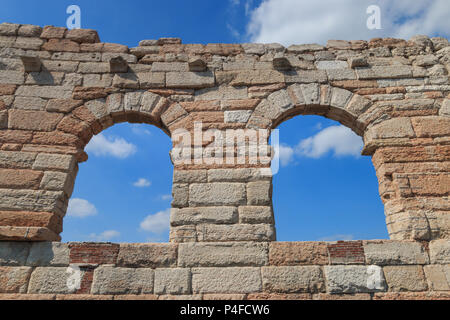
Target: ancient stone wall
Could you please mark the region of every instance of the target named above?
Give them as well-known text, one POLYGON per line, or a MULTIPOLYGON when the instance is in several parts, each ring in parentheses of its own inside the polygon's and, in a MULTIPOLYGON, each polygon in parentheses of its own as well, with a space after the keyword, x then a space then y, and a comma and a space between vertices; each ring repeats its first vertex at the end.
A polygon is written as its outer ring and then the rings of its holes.
POLYGON ((4 23, 0 25, 0 241, 0 288, 0 292, 56 295, 72 293, 62 288, 67 264, 81 264, 84 283, 79 293, 109 295, 134 293, 192 295, 232 293, 242 298, 270 296, 274 294, 305 293, 304 297, 321 298, 356 292, 370 293, 359 297, 447 297, 449 280, 450 194, 450 46, 446 39, 417 36, 408 41, 399 39, 374 39, 370 41, 329 41, 326 47, 316 44, 284 46, 277 44, 182 44, 180 39, 142 40, 137 48, 101 42, 96 31, 4 23), (363 154, 372 157, 379 182, 380 197, 384 204, 388 231, 393 242, 307 243, 277 243, 274 224, 270 162, 252 162, 250 153, 238 145, 232 151, 232 162, 217 163, 212 155, 202 153, 202 162, 194 159, 200 148, 192 141, 180 144, 176 137, 194 133, 199 122, 207 141, 200 141, 202 147, 218 138, 212 132, 224 133, 231 129, 241 137, 256 129, 263 141, 280 123, 298 115, 320 115, 340 122, 364 138, 363 154), (174 165, 170 245, 129 245, 53 244, 48 241, 59 241, 65 214, 80 162, 88 160, 84 148, 92 137, 115 123, 126 122, 154 124, 173 138, 172 160, 174 165), (376 289, 366 289, 362 284, 370 275, 382 280, 376 289), (130 280, 125 289, 111 279, 130 280), (168 259, 153 262, 155 250, 168 259), (240 278, 246 286, 245 290, 236 282, 240 278), (193 256, 191 262, 182 252, 193 256), (196 254, 205 260, 194 260, 196 254), (223 278, 218 288, 216 279, 223 278))

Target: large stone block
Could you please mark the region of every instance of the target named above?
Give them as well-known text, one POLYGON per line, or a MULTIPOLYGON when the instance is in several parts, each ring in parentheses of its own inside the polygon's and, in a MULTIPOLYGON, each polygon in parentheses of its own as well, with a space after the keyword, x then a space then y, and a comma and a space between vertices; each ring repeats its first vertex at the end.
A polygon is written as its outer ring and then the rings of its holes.
POLYGON ((325 283, 321 268, 318 266, 278 266, 276 267, 262 267, 262 278, 264 291, 269 292, 295 293, 298 292, 325 292, 325 283))
POLYGON ((149 268, 124 268, 108 266, 101 266, 95 269, 91 292, 94 294, 140 294, 153 293, 154 270, 149 268))
POLYGON ((69 266, 69 248, 68 244, 64 243, 54 242, 36 242, 31 244, 30 252, 26 261, 26 266, 69 266))
POLYGON ((327 291, 331 293, 359 293, 370 292, 385 291, 386 287, 385 280, 381 267, 372 265, 373 266, 344 266, 340 265, 338 266, 325 266, 325 274, 327 281, 327 291))
POLYGON ((33 268, 27 267, 0 267, 0 293, 26 293, 29 279, 33 268))
POLYGON ((271 206, 239 206, 238 210, 239 216, 239 223, 248 223, 253 224, 262 223, 266 223, 270 224, 274 222, 273 211, 271 206))
POLYGON ((246 200, 245 184, 241 183, 221 183, 203 183, 202 184, 194 183, 189 186, 189 206, 203 206, 226 205, 235 205, 244 204, 246 200))
POLYGON ((24 266, 28 256, 30 248, 30 244, 25 242, 0 242, 0 265, 13 266, 24 266))
POLYGON ((139 244, 128 244, 124 243, 120 245, 117 263, 118 266, 130 267, 138 267, 159 268, 176 266, 177 256, 177 245, 173 244, 156 244, 151 243, 139 244))
POLYGON ((257 266, 266 265, 268 261, 268 243, 232 242, 226 242, 224 243, 185 243, 179 245, 178 260, 178 266, 183 267, 218 267, 241 266, 257 266))
POLYGON ((435 240, 430 242, 429 247, 430 259, 432 264, 450 264, 450 240, 446 239, 441 239, 439 240, 435 240))
POLYGON ((426 291, 428 287, 425 280, 425 276, 423 271, 422 266, 387 266, 383 268, 383 269, 387 284, 390 291, 426 291))
POLYGON ((270 242, 269 257, 269 265, 282 266, 309 265, 325 265, 329 263, 327 248, 326 242, 270 242))
POLYGON ((63 114, 44 112, 46 111, 36 111, 15 109, 9 111, 8 123, 8 127, 11 129, 27 130, 46 131, 50 131, 54 130, 59 122, 63 117, 63 114))
POLYGON ((37 155, 37 156, 35 161, 33 165, 33 169, 38 170, 60 170, 64 171, 69 172, 73 170, 75 166, 75 157, 71 155, 55 154, 51 154, 41 153, 37 155))
POLYGON ((55 191, 29 190, 25 190, 21 189, 17 190, 11 189, 0 189, 0 197, 2 200, 0 204, 0 210, 18 210, 39 211, 54 212, 62 214, 61 209, 64 198, 64 193, 55 191))
POLYGON ((191 293, 191 273, 189 269, 179 268, 165 268, 161 269, 155 269, 155 275, 154 294, 187 294, 191 293))
POLYGON ((210 71, 204 72, 166 72, 166 88, 178 88, 180 87, 185 88, 201 88, 210 87, 214 86, 215 82, 214 74, 210 71))
POLYGON ((9 151, 0 151, 0 167, 7 168, 31 168, 34 162, 36 157, 36 153, 23 152, 9 151))
POLYGON ((192 268, 192 285, 193 293, 249 293, 261 291, 262 287, 261 275, 260 268, 250 267, 231 267, 227 268, 192 268))
POLYGON ((210 224, 197 225, 197 233, 198 241, 247 241, 271 241, 275 240, 275 230, 272 224, 232 224, 228 225, 210 224))
POLYGON ((437 291, 450 291, 450 264, 446 265, 430 265, 424 266, 424 270, 428 284, 429 289, 437 291))
POLYGON ((249 182, 247 185, 247 205, 270 205, 272 196, 272 181, 256 181, 254 182, 249 182))
POLYGON ((429 260, 428 255, 423 246, 418 242, 390 241, 385 241, 381 242, 375 241, 364 241, 364 251, 367 264, 384 265, 392 265, 415 264, 428 264, 429 260))
POLYGON ((229 207, 221 206, 219 207, 200 207, 178 208, 172 208, 171 211, 170 221, 172 226, 184 225, 189 224, 212 223, 234 223, 238 221, 238 212, 236 207, 229 207))
POLYGON ((84 275, 84 271, 77 272, 75 267, 73 269, 66 267, 38 267, 32 272, 28 288, 28 293, 33 294, 65 294, 74 293, 81 283, 84 275))

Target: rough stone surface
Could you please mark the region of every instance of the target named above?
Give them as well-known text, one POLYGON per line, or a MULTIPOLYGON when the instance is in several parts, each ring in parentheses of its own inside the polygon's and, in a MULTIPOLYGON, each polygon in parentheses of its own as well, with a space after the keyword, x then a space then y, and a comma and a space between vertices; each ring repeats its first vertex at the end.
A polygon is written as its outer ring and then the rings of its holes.
POLYGON ((248 293, 261 291, 262 285, 260 268, 248 267, 231 267, 229 268, 192 268, 192 288, 194 293, 248 293), (211 281, 211 279, 215 279, 215 281, 211 281))
POLYGON ((364 244, 364 250, 366 258, 366 262, 369 264, 381 265, 410 264, 428 264, 429 262, 428 254, 420 243, 414 242, 377 242, 371 242, 369 241, 364 244))
POLYGON ((165 268, 161 269, 155 269, 155 275, 154 294, 189 294, 191 291, 191 274, 189 269, 171 268, 165 268))
POLYGON ((386 286, 384 276, 381 267, 376 266, 324 266, 327 283, 327 291, 331 293, 361 293, 368 292, 385 291, 386 286))
POLYGON ((427 285, 425 280, 425 276, 421 266, 387 266, 383 268, 383 269, 387 284, 390 291, 427 291, 427 285))
POLYGON ((92 285, 92 294, 142 294, 153 293, 154 270, 149 268, 139 268, 135 269, 131 268, 123 268, 108 266, 101 266, 95 269, 92 285))
POLYGON ((321 268, 317 266, 279 266, 275 267, 262 267, 262 273, 263 287, 264 291, 273 292, 283 292, 287 293, 306 292, 321 292, 325 290, 324 280, 321 268))

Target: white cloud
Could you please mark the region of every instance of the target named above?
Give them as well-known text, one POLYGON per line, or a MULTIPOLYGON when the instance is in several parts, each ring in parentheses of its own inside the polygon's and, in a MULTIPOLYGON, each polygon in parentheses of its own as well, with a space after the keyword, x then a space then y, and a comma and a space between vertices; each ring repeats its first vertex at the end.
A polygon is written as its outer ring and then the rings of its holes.
POLYGON ((133 186, 138 187, 149 187, 151 184, 152 183, 148 180, 144 178, 140 178, 135 182, 134 181, 133 186))
POLYGON ((139 135, 152 135, 151 131, 145 128, 144 125, 140 124, 134 124, 131 126, 131 130, 134 134, 139 135))
POLYGON ((279 147, 279 157, 281 166, 287 166, 293 160, 294 152, 293 148, 290 147, 290 146, 282 144, 280 144, 279 147))
POLYGON ((160 234, 168 230, 169 230, 170 224, 170 208, 167 209, 148 216, 140 223, 140 229, 142 230, 151 232, 156 234, 160 234))
POLYGON ((359 156, 363 145, 362 138, 357 135, 347 127, 340 125, 336 125, 325 128, 313 136, 300 141, 295 150, 298 155, 313 158, 318 158, 331 151, 333 152, 335 156, 344 156, 346 155, 359 156))
POLYGON ((331 39, 356 40, 360 39, 367 40, 377 37, 392 37, 409 39, 413 35, 420 34, 450 36, 450 6, 447 0, 428 0, 422 1, 400 0, 381 0, 377 1, 371 0, 318 0, 314 1, 306 0, 265 0, 256 8, 251 11, 247 31, 249 37, 252 42, 259 42, 266 43, 277 42, 285 45, 307 43, 319 43, 324 44, 331 39), (381 29, 371 30, 367 28, 367 20, 370 15, 366 13, 367 7, 374 4, 379 6, 381 10, 381 29))
POLYGON ((170 200, 172 199, 172 195, 170 194, 165 194, 160 196, 161 200, 168 201, 166 200, 170 200))
POLYGON ((92 233, 88 236, 89 238, 95 241, 107 241, 111 240, 120 236, 120 232, 119 232, 115 230, 107 230, 99 234, 93 233, 92 233))
POLYGON ((137 147, 133 144, 128 142, 124 139, 119 137, 107 137, 101 133, 92 138, 91 140, 85 148, 87 152, 91 152, 97 156, 111 156, 119 158, 126 158, 133 154, 137 151, 137 147))
POLYGON ((67 215, 70 216, 80 218, 84 218, 90 216, 96 215, 98 212, 95 206, 87 200, 78 198, 73 198, 69 200, 69 202, 67 211, 67 215))
POLYGON ((339 241, 337 240, 349 241, 354 239, 354 236, 350 234, 335 234, 337 235, 333 235, 324 237, 318 239, 318 241, 339 241))

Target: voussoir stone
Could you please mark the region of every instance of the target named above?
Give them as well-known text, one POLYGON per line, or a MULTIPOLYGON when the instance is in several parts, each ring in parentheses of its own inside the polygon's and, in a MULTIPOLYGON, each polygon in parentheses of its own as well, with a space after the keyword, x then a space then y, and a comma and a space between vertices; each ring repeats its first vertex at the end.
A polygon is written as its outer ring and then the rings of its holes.
POLYGON ((268 243, 234 242, 226 242, 224 243, 184 243, 179 245, 178 262, 178 266, 183 267, 214 267, 245 266, 257 266, 266 265, 268 261, 268 243))

